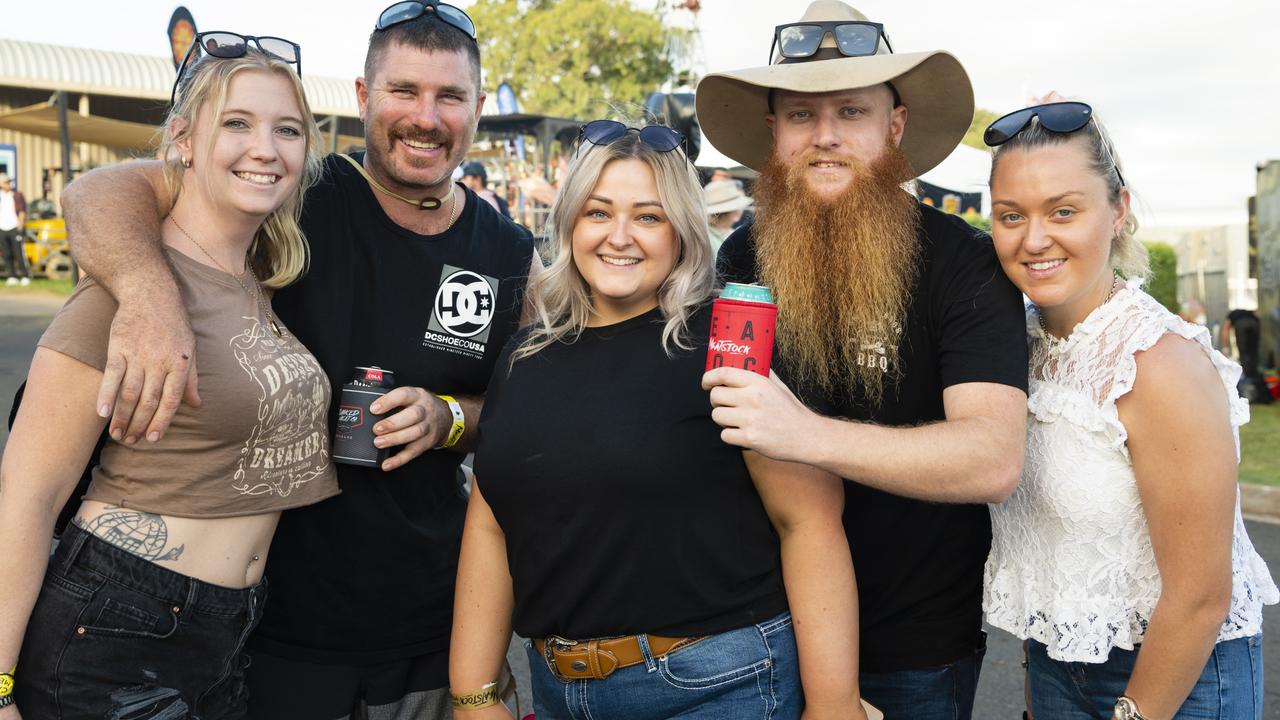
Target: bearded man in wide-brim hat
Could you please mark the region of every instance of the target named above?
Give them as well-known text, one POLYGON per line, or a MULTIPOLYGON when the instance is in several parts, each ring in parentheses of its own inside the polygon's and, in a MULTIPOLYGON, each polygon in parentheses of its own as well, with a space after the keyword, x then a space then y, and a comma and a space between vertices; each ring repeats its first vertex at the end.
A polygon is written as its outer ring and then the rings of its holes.
POLYGON ((969 718, 985 644, 981 623, 983 567, 991 539, 986 503, 1005 500, 1019 481, 1024 446, 1027 376, 1025 321, 1020 294, 1001 272, 989 237, 957 218, 922 205, 902 186, 944 160, 959 143, 974 116, 972 87, 960 62, 946 52, 894 53, 882 28, 842 2, 824 0, 812 3, 800 21, 777 26, 770 66, 708 75, 696 89, 701 128, 718 150, 761 173, 755 186, 756 220, 732 234, 719 253, 719 269, 725 280, 770 285, 779 306, 775 378, 723 367, 705 376, 725 440, 779 459, 808 463, 847 478, 845 523, 860 589, 861 694, 890 718, 969 718))

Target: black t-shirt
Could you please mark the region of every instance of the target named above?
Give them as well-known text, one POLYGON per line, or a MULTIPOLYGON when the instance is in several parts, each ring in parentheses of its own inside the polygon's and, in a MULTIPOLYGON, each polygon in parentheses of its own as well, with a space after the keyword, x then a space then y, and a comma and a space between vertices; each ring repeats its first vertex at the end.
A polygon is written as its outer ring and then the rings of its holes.
MULTIPOLYGON (((930 667, 951 662, 976 649, 981 622, 981 596, 984 563, 990 547, 990 524, 987 506, 930 503, 892 495, 848 481, 844 522, 856 571, 860 597, 861 667, 871 672, 930 667)), ((895 385, 887 379, 882 402, 876 408, 843 392, 832 398, 808 388, 795 388, 805 402, 823 415, 893 426, 911 426, 945 419, 942 391, 949 386, 973 382, 996 383, 1027 390, 1027 358, 1024 309, 1019 291, 1003 275, 989 237, 953 216, 921 205, 920 239, 922 246, 919 287, 910 304, 899 346, 901 380, 895 385)), ((757 282, 754 242, 749 225, 735 232, 722 246, 717 263, 723 281, 757 282)), ((786 379, 786 357, 779 356, 775 362, 779 375, 786 379)))
POLYGON ((577 639, 645 633, 672 636, 712 634, 760 622, 786 609, 777 538, 745 466, 741 450, 720 441, 720 429, 711 419, 708 393, 701 388, 710 323, 709 303, 694 316, 688 328, 695 348, 667 357, 661 344, 662 318, 658 310, 606 327, 585 329, 576 342, 553 344, 507 370, 514 340, 499 360, 483 412, 476 461, 477 482, 504 532, 515 597, 514 630, 526 638, 554 635, 577 639))
MULTIPOLYGON (((438 236, 421 236, 399 226, 384 213, 366 182, 347 161, 333 154, 326 159, 324 180, 307 194, 302 221, 311 249, 310 269, 301 281, 276 293, 273 307, 321 363, 332 384, 331 429, 342 385, 350 380, 357 365, 375 365, 394 371, 397 384, 444 394, 484 394, 500 350, 516 330, 533 250, 531 234, 502 217, 470 190, 454 227, 438 236)), ((393 472, 336 463, 342 496, 282 515, 267 567, 271 596, 252 645, 273 654, 325 663, 375 663, 447 648, 460 535, 465 509, 457 472, 463 455, 450 451, 429 451, 393 472)))

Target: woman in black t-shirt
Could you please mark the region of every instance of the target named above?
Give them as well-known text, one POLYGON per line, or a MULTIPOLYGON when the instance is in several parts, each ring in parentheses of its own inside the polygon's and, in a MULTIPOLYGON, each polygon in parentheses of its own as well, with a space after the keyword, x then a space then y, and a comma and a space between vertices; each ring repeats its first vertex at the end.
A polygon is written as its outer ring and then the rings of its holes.
POLYGON ((539 320, 507 344, 487 394, 459 568, 450 670, 454 707, 473 718, 510 716, 494 698, 511 630, 528 637, 535 710, 539 720, 586 715, 597 718, 733 717, 864 717, 858 695, 856 589, 842 523, 842 481, 812 468, 781 463, 722 443, 702 381, 710 319, 711 254, 697 179, 675 132, 657 125, 638 130, 608 120, 584 125, 583 142, 563 181, 551 219, 559 256, 530 287, 539 320))

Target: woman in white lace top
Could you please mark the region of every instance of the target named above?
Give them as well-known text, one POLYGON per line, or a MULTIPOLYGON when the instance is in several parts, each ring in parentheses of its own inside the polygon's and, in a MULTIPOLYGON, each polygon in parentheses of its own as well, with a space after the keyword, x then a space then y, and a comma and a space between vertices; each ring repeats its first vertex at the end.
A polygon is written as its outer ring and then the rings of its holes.
POLYGON ((991 180, 995 246, 1005 272, 1035 305, 1027 312, 1030 354, 1027 452, 1021 484, 1006 502, 991 507, 994 540, 986 568, 984 603, 988 622, 1027 640, 1029 705, 1037 718, 1261 718, 1261 606, 1280 599, 1265 563, 1254 550, 1241 519, 1237 487, 1238 426, 1248 421, 1248 407, 1235 390, 1241 369, 1212 348, 1207 329, 1182 321, 1141 290, 1147 252, 1135 238, 1128 191, 1109 139, 1086 104, 1057 102, 1012 113, 991 124, 986 139, 995 150, 991 180))

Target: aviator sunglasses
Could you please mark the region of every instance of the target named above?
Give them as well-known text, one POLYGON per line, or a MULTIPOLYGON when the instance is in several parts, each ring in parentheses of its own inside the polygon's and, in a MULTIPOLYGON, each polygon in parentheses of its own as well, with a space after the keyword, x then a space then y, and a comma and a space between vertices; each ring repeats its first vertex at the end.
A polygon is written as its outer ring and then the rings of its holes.
POLYGON ((299 77, 301 77, 300 45, 280 37, 243 35, 225 31, 198 32, 179 67, 171 97, 171 105, 176 102, 176 93, 188 68, 195 64, 199 52, 215 57, 227 59, 243 57, 248 51, 250 41, 261 52, 294 65, 299 77))
MULTIPOLYGON (((986 129, 983 136, 985 144, 990 147, 996 147, 1007 142, 1031 125, 1032 121, 1038 118, 1041 126, 1050 131, 1063 134, 1075 132, 1085 127, 1093 117, 1092 107, 1085 103, 1074 101, 1043 104, 1029 107, 1009 113, 992 122, 986 129)), ((1126 184, 1117 164, 1116 173, 1122 187, 1126 184)))
POLYGON ((667 152, 680 148, 684 151, 687 159, 686 139, 684 135, 668 127, 660 125, 648 125, 642 128, 630 127, 620 122, 611 120, 594 120, 583 125, 580 129, 578 139, 580 144, 583 139, 594 145, 601 146, 610 144, 632 131, 636 132, 641 143, 658 152, 667 152))
POLYGON ((434 0, 409 0, 391 5, 380 14, 376 26, 376 31, 383 31, 397 24, 414 20, 429 12, 433 13, 442 21, 466 34, 471 40, 476 41, 477 37, 474 22, 463 10, 452 5, 434 0))
POLYGON ((831 34, 840 53, 848 57, 858 57, 874 55, 882 38, 889 53, 893 50, 881 23, 866 21, 824 21, 793 23, 776 26, 774 38, 770 51, 769 62, 773 61, 774 49, 778 50, 781 57, 794 59, 810 57, 817 53, 825 36, 831 34))

